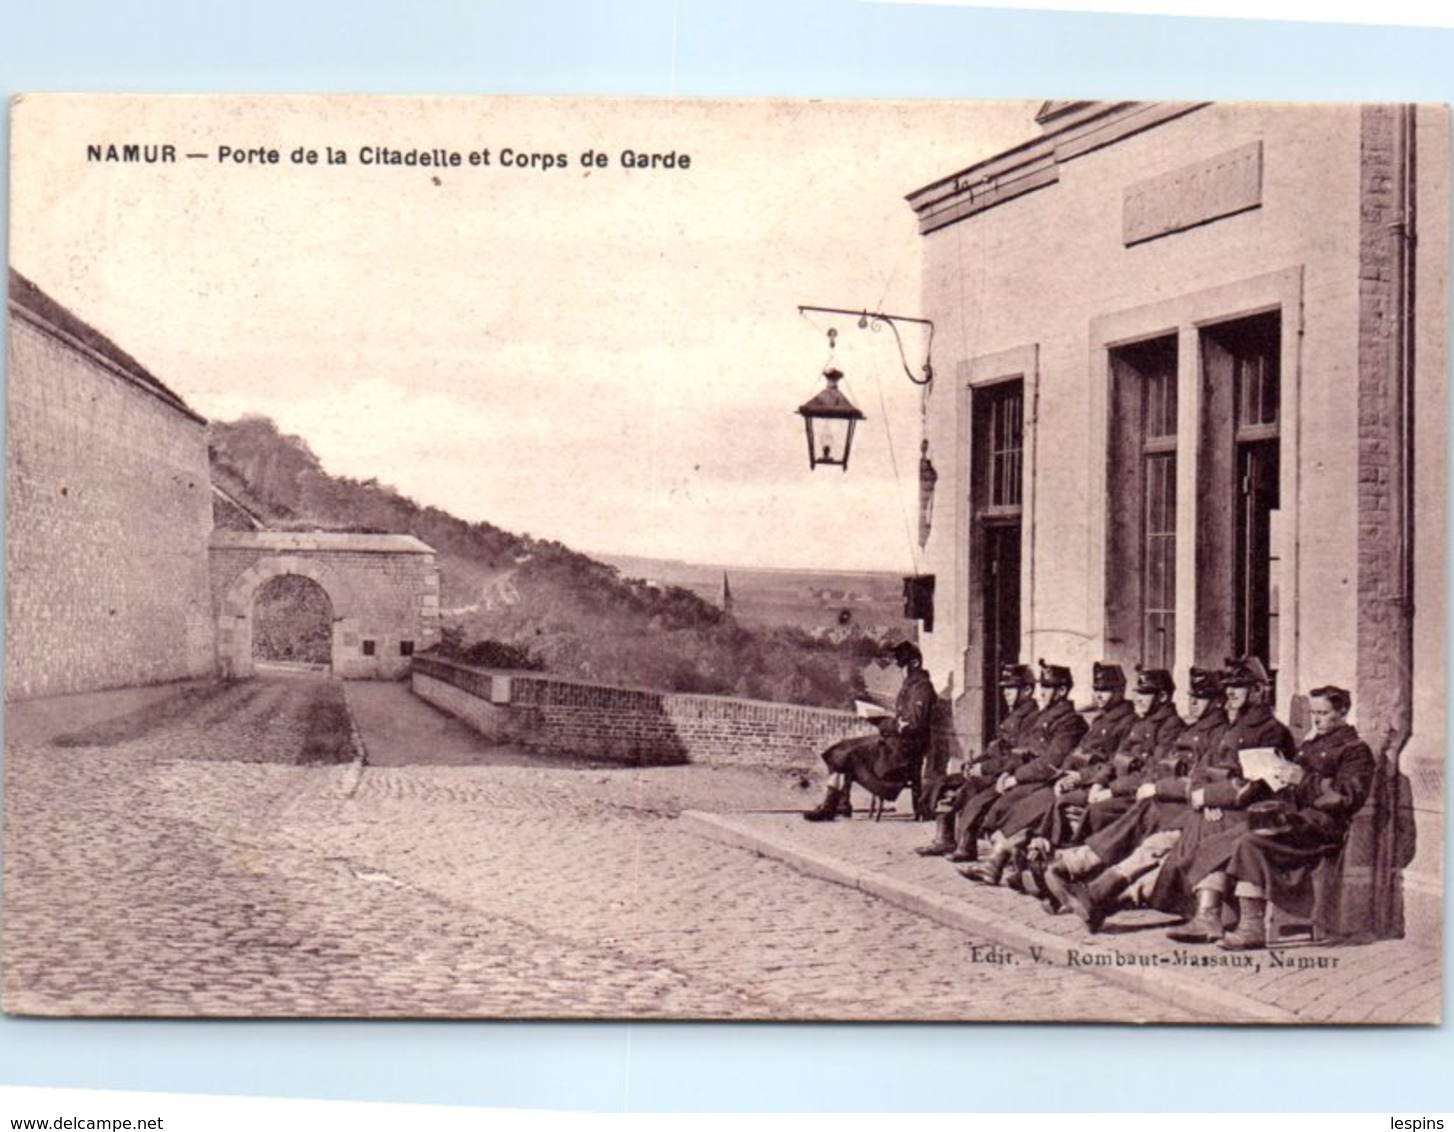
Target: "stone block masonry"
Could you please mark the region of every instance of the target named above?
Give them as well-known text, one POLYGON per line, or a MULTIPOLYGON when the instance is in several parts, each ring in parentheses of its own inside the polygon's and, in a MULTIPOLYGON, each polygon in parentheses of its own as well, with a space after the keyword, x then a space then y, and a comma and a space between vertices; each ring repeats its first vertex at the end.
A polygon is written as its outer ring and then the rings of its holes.
POLYGON ((17 699, 185 678, 209 673, 213 665, 213 637, 206 547, 213 516, 204 423, 124 353, 12 275, 8 369, 6 568, 8 577, 6 696, 17 699))
POLYGON ((408 673, 411 654, 435 643, 438 632, 438 568, 433 549, 411 536, 330 532, 218 531, 211 536, 209 561, 216 616, 218 669, 226 677, 250 675, 253 663, 253 616, 257 591, 275 576, 292 575, 310 579, 326 593, 332 616, 331 666, 334 674, 346 678, 397 678, 408 673))
POLYGON ((483 735, 502 743, 638 765, 658 765, 687 762, 711 765, 758 766, 814 772, 822 769, 817 757, 824 748, 846 737, 874 734, 873 727, 851 712, 725 697, 647 691, 581 683, 529 672, 508 672, 476 668, 437 658, 414 657, 412 684, 415 694, 469 724, 483 735))

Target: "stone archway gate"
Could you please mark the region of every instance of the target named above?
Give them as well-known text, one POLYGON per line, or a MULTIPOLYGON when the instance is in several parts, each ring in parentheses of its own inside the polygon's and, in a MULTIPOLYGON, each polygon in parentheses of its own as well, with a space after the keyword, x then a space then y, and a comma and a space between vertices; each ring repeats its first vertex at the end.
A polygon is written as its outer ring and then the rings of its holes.
POLYGON ((298 575, 315 581, 329 597, 333 610, 331 658, 334 675, 346 678, 393 678, 409 670, 411 654, 437 642, 439 631, 439 575, 433 548, 407 535, 302 532, 214 530, 209 541, 209 566, 216 627, 217 672, 225 678, 245 677, 253 673, 253 604, 258 588, 278 576, 298 575))

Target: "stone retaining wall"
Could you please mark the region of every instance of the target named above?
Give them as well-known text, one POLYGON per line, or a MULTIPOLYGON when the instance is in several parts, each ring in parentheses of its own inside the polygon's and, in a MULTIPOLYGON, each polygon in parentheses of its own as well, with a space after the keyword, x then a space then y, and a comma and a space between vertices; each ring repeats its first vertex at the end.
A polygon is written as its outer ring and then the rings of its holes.
POLYGON ((716 696, 656 692, 581 683, 535 673, 475 668, 432 657, 414 657, 411 686, 417 695, 499 742, 641 765, 683 763, 765 766, 811 770, 820 768, 818 753, 839 739, 873 733, 873 727, 850 712, 716 696))
POLYGON ((204 423, 134 360, 13 274, 9 304, 6 559, 8 594, 6 697, 20 699, 204 676, 214 665, 206 548, 213 511, 204 423))

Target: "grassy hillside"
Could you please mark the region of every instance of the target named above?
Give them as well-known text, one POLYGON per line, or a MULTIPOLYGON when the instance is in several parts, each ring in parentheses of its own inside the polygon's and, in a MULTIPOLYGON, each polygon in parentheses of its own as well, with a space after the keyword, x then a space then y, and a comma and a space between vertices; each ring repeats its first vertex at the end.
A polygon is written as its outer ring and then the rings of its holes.
POLYGON ((421 506, 385 484, 328 475, 302 438, 284 435, 265 417, 247 417, 235 422, 213 422, 209 427, 213 480, 272 527, 410 533, 437 549, 441 571, 443 621, 449 646, 460 651, 480 642, 499 642, 517 658, 563 676, 666 690, 718 693, 828 706, 846 706, 859 688, 857 672, 891 633, 854 627, 827 636, 789 627, 749 627, 684 587, 622 575, 621 571, 554 542, 513 534, 487 523, 468 523, 436 508, 421 506))

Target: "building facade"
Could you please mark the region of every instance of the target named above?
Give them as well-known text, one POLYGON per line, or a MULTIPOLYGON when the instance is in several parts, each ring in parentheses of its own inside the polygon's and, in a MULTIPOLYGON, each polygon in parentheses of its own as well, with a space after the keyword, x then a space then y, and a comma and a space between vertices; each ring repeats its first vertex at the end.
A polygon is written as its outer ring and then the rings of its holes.
POLYGON ((1391 884, 1438 898, 1443 840, 1449 133, 1444 107, 1089 103, 1045 103, 1034 140, 912 193, 925 250, 925 314, 935 322, 935 380, 925 429, 940 481, 924 569, 937 577, 934 630, 922 635, 927 666, 953 703, 957 743, 976 750, 993 728, 999 707, 992 675, 1001 661, 1068 663, 1085 690, 1094 660, 1171 668, 1183 690, 1189 665, 1219 667, 1226 656, 1258 655, 1274 675, 1278 715, 1305 730, 1307 689, 1330 682, 1353 690, 1355 725, 1385 761, 1386 781, 1350 852, 1378 919, 1401 916, 1391 884))

